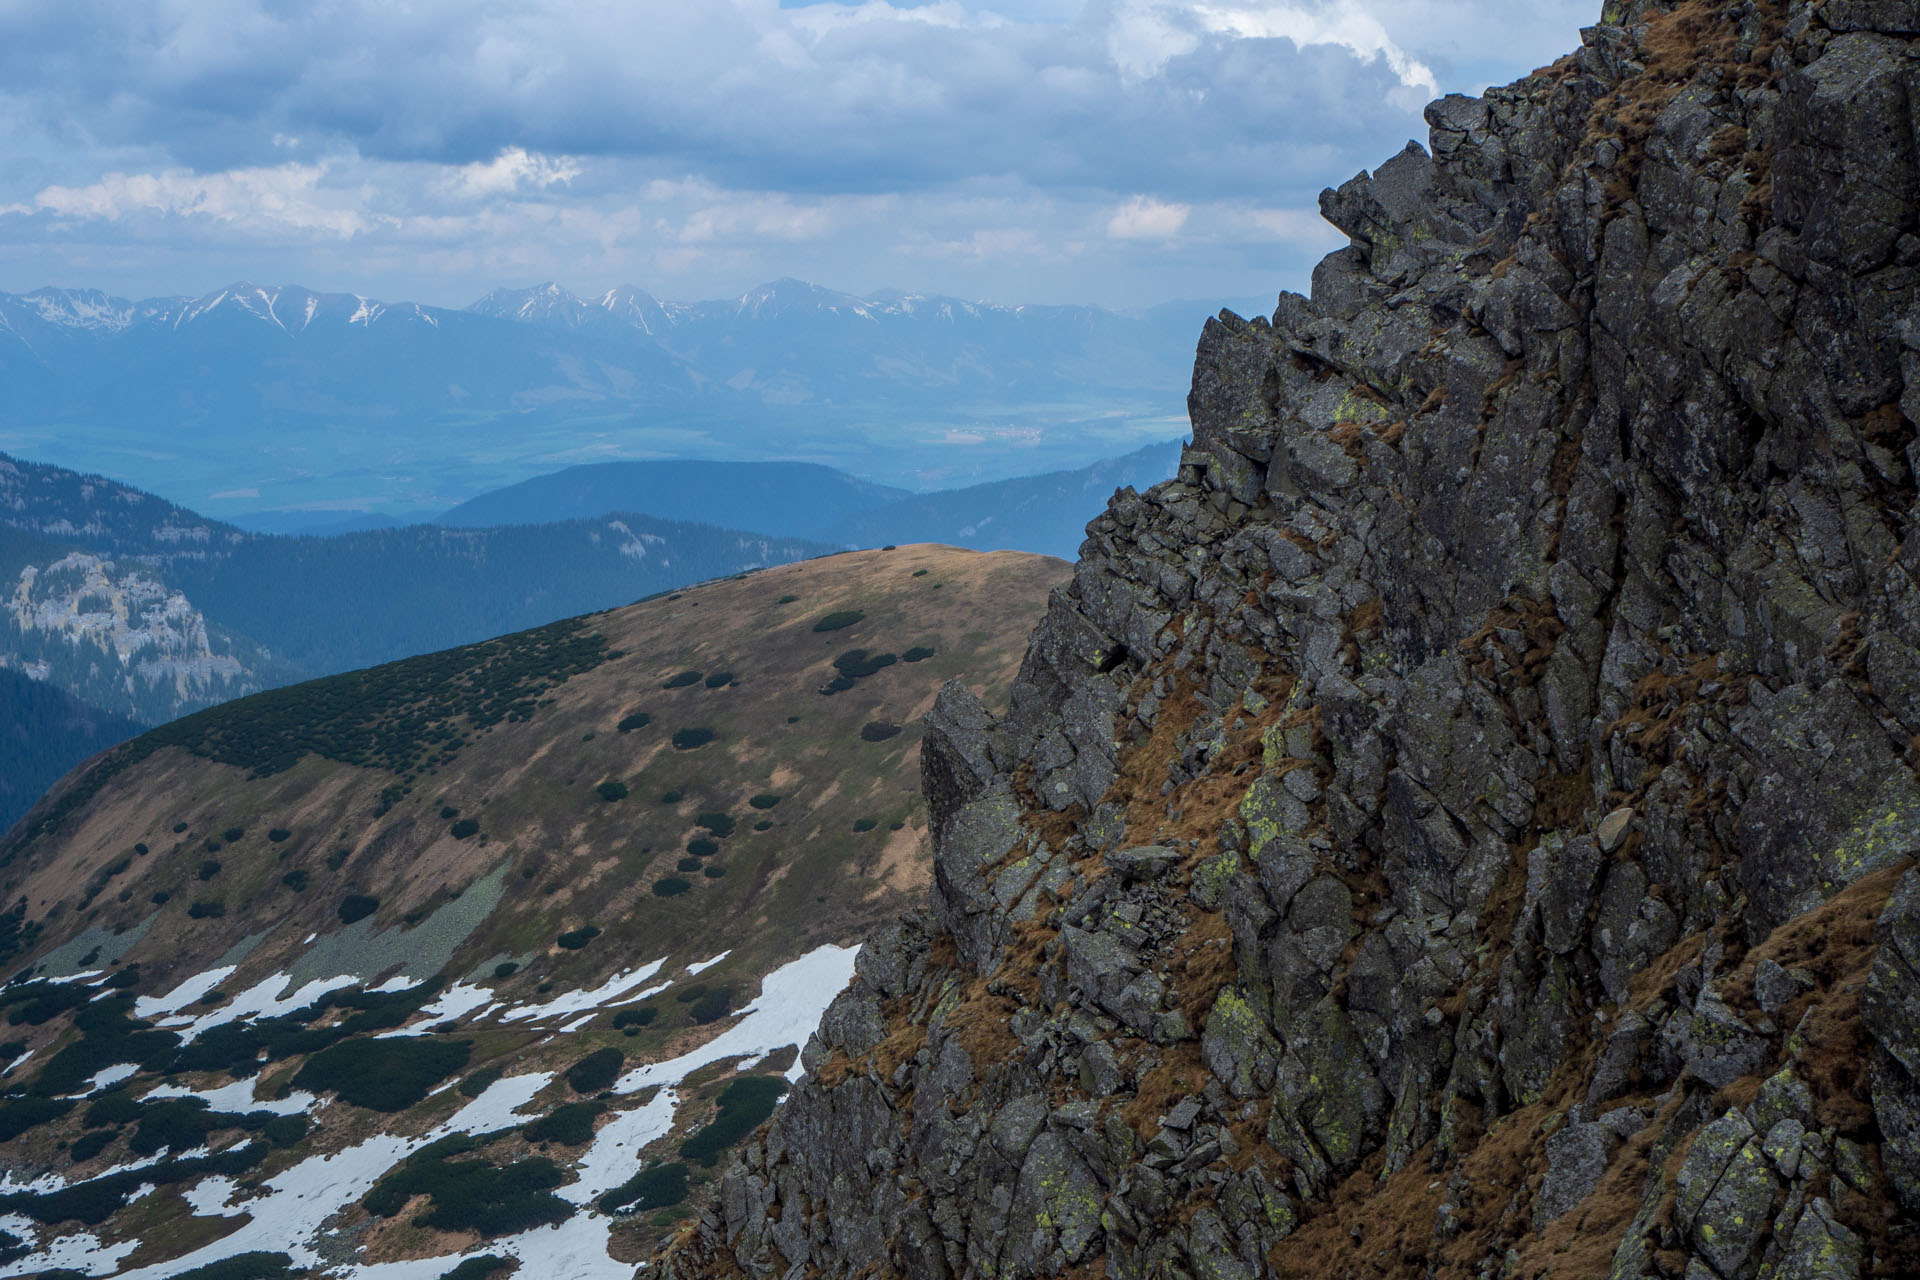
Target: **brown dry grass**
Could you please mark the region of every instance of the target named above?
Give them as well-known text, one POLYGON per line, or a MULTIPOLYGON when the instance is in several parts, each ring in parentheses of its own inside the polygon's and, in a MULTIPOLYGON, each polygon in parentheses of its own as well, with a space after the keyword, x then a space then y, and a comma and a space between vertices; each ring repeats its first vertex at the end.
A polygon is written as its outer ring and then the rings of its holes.
MULTIPOLYGON (((833 557, 717 582, 593 617, 592 623, 623 655, 558 687, 530 720, 494 726, 382 816, 378 795, 391 776, 312 757, 265 779, 168 749, 121 774, 55 835, 39 841, 3 872, 9 899, 25 894, 34 917, 56 914, 42 947, 53 945, 88 923, 125 928, 155 911, 148 899, 159 889, 173 894, 153 935, 132 952, 156 985, 206 967, 243 933, 271 934, 232 981, 242 983, 289 964, 306 934, 338 928, 332 908, 347 891, 378 896, 383 928, 408 911, 430 910, 504 862, 513 863, 505 901, 469 948, 476 956, 540 950, 584 913, 636 934, 634 950, 706 948, 711 914, 686 910, 697 897, 726 918, 795 920, 782 948, 852 941, 923 891, 930 862, 918 785, 917 730, 880 745, 858 741, 860 725, 880 718, 903 724, 945 676, 966 674, 994 701, 1004 699, 1025 648, 1025 636, 1067 567, 1044 557, 914 546, 833 557), (734 810, 741 828, 723 844, 729 874, 669 903, 647 889, 677 855, 694 811, 734 810), (901 650, 924 642, 937 650, 930 661, 892 666, 833 699, 816 695, 833 656, 852 647, 901 650), (139 841, 151 846, 83 912, 75 905, 88 879, 139 841), (250 835, 216 855, 224 869, 210 885, 194 879, 206 835, 240 824, 250 835), (666 676, 687 668, 736 672, 733 688, 662 690, 666 676), (664 746, 673 728, 705 722, 721 729, 721 742, 693 753, 664 746), (482 821, 481 836, 456 842, 437 813, 444 802, 482 821), (843 632, 812 633, 813 619, 838 608, 861 608, 868 620, 843 632), (219 894, 227 905, 224 919, 175 922, 194 898, 219 894), (811 803, 826 834, 818 842, 796 843, 792 826, 811 803), (633 793, 620 804, 603 804, 590 791, 603 778, 625 778, 633 793), (649 729, 617 734, 613 724, 636 708, 654 714, 649 729), (281 889, 280 876, 297 867, 313 878, 304 894, 281 889), (744 805, 759 790, 789 797, 765 814, 744 805), (852 821, 872 815, 884 824, 874 835, 854 836, 852 821), (262 837, 271 825, 293 829, 295 839, 274 847, 262 837), (356 851, 337 872, 322 861, 337 846, 356 851), (680 807, 657 803, 670 786, 688 793, 680 807), (767 834, 750 830, 763 817, 777 825, 767 834), (878 878, 845 873, 866 865, 878 878)), ((598 946, 571 963, 594 963, 598 946)))

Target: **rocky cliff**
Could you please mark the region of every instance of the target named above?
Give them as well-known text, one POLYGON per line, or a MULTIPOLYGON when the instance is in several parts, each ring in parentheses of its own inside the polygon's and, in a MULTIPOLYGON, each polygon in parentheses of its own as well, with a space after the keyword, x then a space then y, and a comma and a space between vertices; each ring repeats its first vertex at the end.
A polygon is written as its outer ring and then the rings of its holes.
POLYGON ((673 1276, 1153 1277, 1390 1276, 1837 1277, 1920 1274, 1920 781, 1920 537, 1914 536, 1920 407, 1920 9, 1910 0, 1625 2, 1612 3, 1576 53, 1513 86, 1430 106, 1431 139, 1322 197, 1323 213, 1352 238, 1267 320, 1222 315, 1201 337, 1190 403, 1194 437, 1174 481, 1112 500, 1033 640, 1005 720, 950 686, 931 716, 922 766, 938 845, 932 910, 872 939, 804 1058, 811 1071, 665 1263, 673 1276))

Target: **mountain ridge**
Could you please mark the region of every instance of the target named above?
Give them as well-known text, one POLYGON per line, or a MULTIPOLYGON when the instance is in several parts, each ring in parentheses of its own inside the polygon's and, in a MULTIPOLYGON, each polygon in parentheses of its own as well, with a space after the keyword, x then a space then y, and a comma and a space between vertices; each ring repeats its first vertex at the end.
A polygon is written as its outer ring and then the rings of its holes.
POLYGON ((777 535, 808 538, 842 546, 871 547, 892 543, 935 542, 981 550, 1021 550, 1070 558, 1084 538, 1085 515, 1117 488, 1150 486, 1171 473, 1178 459, 1178 442, 1151 445, 1083 467, 945 490, 915 493, 866 483, 842 472, 805 463, 722 463, 676 460, 589 464, 492 491, 441 514, 433 523, 458 527, 559 520, 621 510, 645 510, 663 518, 700 518, 777 535))
POLYGON ((1428 138, 1320 198, 1351 244, 1318 264, 1310 297, 1282 293, 1271 316, 1209 321, 1191 375, 1192 442, 1175 481, 1113 499, 1031 641, 1006 715, 948 685, 930 714, 921 763, 936 857, 930 907, 874 934, 802 1059, 807 1073, 703 1202, 699 1223, 655 1261, 668 1277, 1359 1277, 1821 1280, 1920 1274, 1920 759, 1920 536, 1916 536, 1920 153, 1911 4, 1611 0, 1574 53, 1516 84, 1431 104, 1428 138))

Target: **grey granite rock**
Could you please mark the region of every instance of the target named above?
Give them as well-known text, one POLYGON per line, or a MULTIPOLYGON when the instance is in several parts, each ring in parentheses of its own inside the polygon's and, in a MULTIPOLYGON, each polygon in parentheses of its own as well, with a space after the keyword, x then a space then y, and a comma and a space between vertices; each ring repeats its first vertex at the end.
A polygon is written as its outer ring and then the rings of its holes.
POLYGON ((1395 1223, 1399 1255, 1370 1262, 1371 1201, 1354 1182, 1354 1265, 1454 1269, 1501 1275, 1621 1169, 1641 1201, 1608 1244, 1618 1280, 1854 1276, 1903 1249, 1885 1224, 1920 1211, 1920 877, 1906 875, 1881 916, 1870 977, 1856 994, 1821 965, 1742 960, 1768 938, 1804 939, 1807 913, 1920 851, 1920 539, 1910 534, 1920 451, 1920 23, 1909 0, 1608 1, 1571 56, 1512 85, 1432 104, 1429 137, 1321 197, 1348 242, 1263 318, 1221 313, 1200 330, 1188 407, 1194 438, 1165 484, 1113 495, 1033 637, 1003 716, 950 685, 929 714, 922 766, 934 841, 932 920, 878 936, 803 1055, 806 1078, 721 1189, 675 1280, 724 1253, 751 1275, 1026 1277, 1084 1264, 1124 1278, 1263 1276, 1355 1171, 1432 1183, 1416 1224, 1395 1223), (1854 994, 1872 1050, 1855 1086, 1874 1115, 1846 1133, 1825 1127, 1798 1007, 1844 1019, 1854 994), (1529 1107, 1562 1115, 1539 1188, 1465 1175, 1474 1143, 1529 1107))

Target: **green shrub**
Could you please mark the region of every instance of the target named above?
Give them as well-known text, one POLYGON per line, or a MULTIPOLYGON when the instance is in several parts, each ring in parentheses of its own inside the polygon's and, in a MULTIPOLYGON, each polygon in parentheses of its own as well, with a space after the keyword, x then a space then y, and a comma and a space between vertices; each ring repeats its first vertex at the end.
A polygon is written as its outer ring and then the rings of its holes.
POLYGON ((518 1263, 514 1259, 498 1255, 487 1254, 465 1259, 443 1274, 439 1280, 483 1280, 498 1273, 517 1269, 518 1263))
POLYGON ((239 1117, 212 1112, 205 1100, 198 1098, 175 1098, 141 1105, 139 1123, 129 1142, 129 1148, 136 1156, 151 1156, 166 1147, 178 1154, 199 1146, 208 1134, 222 1128, 231 1127, 239 1117))
POLYGON ((29 1096, 0 1101, 0 1142, 10 1142, 29 1130, 49 1121, 63 1117, 75 1106, 71 1100, 29 1096))
POLYGON ((640 1212, 680 1204, 687 1198, 689 1188, 685 1165, 676 1163, 650 1165, 619 1186, 602 1194, 596 1202, 598 1209, 607 1214, 640 1212))
POLYGON ((134 844, 134 853, 139 856, 146 856, 149 852, 149 847, 143 842, 134 844))
POLYGON ((929 571, 925 569, 917 569, 910 575, 914 577, 926 576, 929 571))
POLYGON ((663 793, 660 799, 660 803, 670 805, 679 804, 684 798, 684 794, 680 789, 676 788, 663 793))
POLYGON ((676 870, 683 872, 696 872, 704 865, 700 857, 688 856, 677 860, 676 870))
POLYGON ((737 682, 734 673, 727 671, 723 671, 707 676, 704 683, 707 689, 716 689, 728 686, 737 682))
POLYGON ((171 894, 167 891, 162 890, 156 892, 151 896, 150 900, 153 905, 163 905, 170 900, 171 894))
POLYGON ((291 1147, 303 1139, 308 1131, 308 1122, 305 1116, 299 1114, 275 1115, 261 1125, 260 1133, 277 1148, 291 1147))
POLYGON ((862 740, 871 743, 883 742, 896 736, 902 732, 901 726, 886 722, 871 722, 863 726, 860 735, 862 740))
POLYGON ((744 1138, 768 1118, 788 1087, 784 1080, 776 1077, 752 1076, 737 1078, 719 1095, 718 1113, 713 1121, 682 1143, 679 1153, 685 1158, 698 1161, 708 1167, 714 1166, 723 1152, 744 1138))
POLYGON ((856 820, 852 825, 853 832, 862 833, 874 830, 878 825, 876 820, 871 818, 862 818, 856 820))
POLYGON ((496 965, 493 971, 493 975, 496 980, 503 980, 510 977, 518 971, 520 967, 518 963, 513 961, 506 961, 496 965))
POLYGON ((303 892, 309 885, 311 877, 309 872, 303 869, 297 869, 281 877, 281 883, 296 892, 303 892))
POLYGON ((325 860, 326 865, 329 870, 339 870, 352 857, 352 849, 342 847, 329 854, 325 860))
POLYGON ((469 1098, 477 1098, 503 1076, 502 1067, 490 1065, 468 1075, 461 1080, 457 1087, 461 1094, 469 1098))
POLYGON ((294 1272, 290 1255, 278 1252, 251 1251, 239 1254, 184 1272, 176 1273, 176 1280, 288 1280, 307 1272, 294 1272))
POLYGON ((8 1207, 48 1226, 74 1219, 88 1226, 99 1225, 125 1204, 128 1196, 144 1183, 167 1186, 215 1175, 237 1177, 257 1165, 270 1149, 265 1142, 249 1142, 209 1156, 169 1160, 72 1184, 60 1190, 42 1193, 16 1192, 5 1198, 8 1207))
POLYGON ((268 833, 268 840, 273 843, 283 843, 290 839, 293 833, 289 830, 282 828, 271 828, 268 833))
POLYGON ((471 1054, 471 1041, 451 1041, 425 1037, 397 1037, 384 1039, 364 1038, 344 1040, 312 1055, 293 1078, 293 1085, 318 1092, 333 1091, 345 1102, 372 1110, 390 1113, 401 1111, 425 1098, 434 1085, 463 1068, 471 1054))
POLYGON ((457 807, 449 805, 443 805, 440 811, 440 816, 442 820, 453 820, 459 816, 460 811, 457 807))
POLYGON ((763 832, 772 829, 774 823, 770 820, 764 819, 755 823, 753 827, 754 831, 763 832))
POLYGON ((210 853, 221 851, 223 844, 217 837, 208 837, 203 843, 203 848, 210 853))
POLYGON ((713 741, 716 735, 713 729, 706 727, 691 727, 674 731, 671 739, 672 745, 679 750, 692 750, 703 746, 713 741))
POLYGON ((467 818, 454 822, 449 830, 449 835, 458 840, 465 840, 479 833, 480 827, 476 819, 467 818))
POLYGON ((711 856, 719 851, 721 845, 710 839, 696 837, 688 842, 686 849, 687 853, 696 858, 701 858, 711 856))
POLYGON ((706 877, 712 879, 716 879, 724 877, 726 873, 725 868, 716 864, 704 867, 702 873, 706 877))
POLYGON ((652 891, 656 896, 669 897, 680 895, 689 891, 692 886, 688 881, 676 876, 661 879, 653 884, 652 891))
POLYGON ((864 678, 893 665, 898 661, 896 655, 890 653, 870 654, 864 647, 845 652, 833 660, 834 667, 844 676, 854 679, 864 678))
POLYGON ((651 714, 643 712, 637 712, 628 715, 619 721, 617 730, 623 734, 647 727, 652 721, 651 714))
POLYGON ((197 876, 202 882, 209 881, 221 871, 223 865, 217 860, 208 859, 203 861, 197 869, 197 876))
POLYGON ((669 690, 687 687, 699 683, 703 678, 703 673, 697 670, 685 670, 671 677, 661 686, 669 690))
POLYGON ((788 594, 780 597, 776 602, 778 604, 787 604, 797 602, 799 598, 798 595, 788 594))
POLYGON ((344 923, 350 924, 374 914, 379 907, 379 900, 371 895, 351 894, 341 900, 337 907, 338 918, 344 923))
POLYGON ((857 610, 843 610, 829 613, 816 621, 811 629, 815 632, 822 633, 844 629, 864 620, 864 612, 857 610))
POLYGON ((186 832, 189 828, 187 823, 183 821, 175 823, 171 830, 175 834, 181 834, 186 832))
POLYGON ((533 1227, 561 1222, 572 1216, 574 1208, 550 1193, 566 1181, 566 1175, 551 1159, 537 1157, 498 1167, 479 1159, 455 1160, 435 1152, 433 1143, 379 1181, 361 1201, 374 1216, 393 1217, 417 1194, 431 1196, 431 1208, 414 1219, 415 1224, 447 1231, 473 1231, 490 1236, 516 1233, 533 1227))
POLYGON ((81 1136, 73 1141, 68 1150, 69 1159, 76 1164, 83 1163, 99 1155, 114 1139, 116 1133, 107 1129, 96 1129, 81 1136))
POLYGON ((561 948, 569 950, 581 950, 593 939, 599 936, 601 932, 596 926, 588 925, 559 934, 556 941, 561 948))
POLYGON ((749 803, 753 808, 764 810, 770 810, 778 805, 783 797, 779 795, 770 793, 761 793, 750 798, 749 803))
POLYGON ((629 787, 624 782, 617 780, 607 780, 598 784, 595 789, 602 800, 610 803, 618 801, 627 797, 629 793, 629 787))
POLYGON ((224 840, 228 843, 236 843, 245 836, 245 828, 238 826, 234 826, 226 829, 222 834, 224 840))
POLYGON ((733 993, 729 986, 721 985, 707 990, 694 1001, 689 1011, 690 1019, 697 1024, 708 1024, 726 1016, 732 1008, 733 993))
POLYGON ((76 983, 59 983, 42 980, 26 984, 16 984, 7 990, 3 1003, 20 1005, 9 1016, 9 1025, 42 1025, 58 1015, 86 1004, 91 995, 86 988, 76 983))
POLYGON ((625 1008, 617 1011, 612 1022, 615 1029, 623 1029, 629 1027, 643 1027, 652 1023, 658 1015, 655 1006, 647 1005, 636 1008, 625 1008))
POLYGON ((533 1143, 556 1142, 564 1146, 580 1146, 592 1140, 595 1120, 604 1108, 596 1102, 570 1102, 561 1105, 547 1115, 522 1126, 522 1134, 527 1141, 533 1143))
POLYGON ((223 901, 219 899, 206 899, 193 901, 188 910, 189 918, 198 919, 219 918, 224 916, 225 910, 223 901))
POLYGON ((917 663, 935 656, 936 650, 930 647, 916 646, 905 651, 901 656, 902 661, 909 663, 917 663))

